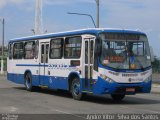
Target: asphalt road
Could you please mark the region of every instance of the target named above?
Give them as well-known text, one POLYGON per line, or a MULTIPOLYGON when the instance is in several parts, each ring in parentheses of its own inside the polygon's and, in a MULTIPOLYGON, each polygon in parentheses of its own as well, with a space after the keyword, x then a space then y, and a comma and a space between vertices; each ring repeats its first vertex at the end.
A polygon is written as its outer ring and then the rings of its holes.
MULTIPOLYGON (((41 91, 30 92, 26 91, 23 85, 18 85, 6 80, 6 78, 2 76, 0 76, 0 113, 4 113, 23 114, 66 114, 70 115, 81 114, 96 114, 117 113, 128 114, 126 113, 137 114, 146 113, 155 114, 160 113, 160 94, 140 94, 132 96, 126 96, 126 98, 122 101, 118 103, 112 101, 111 97, 106 95, 107 96, 97 96, 87 95, 83 101, 78 101, 74 100, 68 92, 62 91, 40 90, 41 91)), ((80 117, 82 116, 77 116, 80 117)))

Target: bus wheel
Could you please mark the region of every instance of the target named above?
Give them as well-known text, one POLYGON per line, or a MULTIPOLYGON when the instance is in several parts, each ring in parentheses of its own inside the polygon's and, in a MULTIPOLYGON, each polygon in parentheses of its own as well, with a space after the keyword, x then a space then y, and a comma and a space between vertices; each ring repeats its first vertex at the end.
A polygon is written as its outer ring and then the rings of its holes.
POLYGON ((114 101, 121 101, 125 96, 125 94, 112 94, 111 96, 114 101))
POLYGON ((31 91, 33 90, 32 83, 32 78, 30 73, 27 73, 25 76, 25 84, 26 90, 31 91))
POLYGON ((72 82, 71 89, 72 97, 76 100, 81 100, 83 95, 80 90, 80 82, 78 78, 74 78, 72 82))

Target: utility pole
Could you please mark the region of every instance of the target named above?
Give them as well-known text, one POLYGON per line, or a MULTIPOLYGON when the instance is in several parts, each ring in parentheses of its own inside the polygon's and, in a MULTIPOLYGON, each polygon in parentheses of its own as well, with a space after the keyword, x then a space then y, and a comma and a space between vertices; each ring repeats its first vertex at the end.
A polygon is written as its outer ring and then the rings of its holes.
POLYGON ((36 0, 36 4, 35 13, 35 29, 34 27, 35 34, 42 34, 43 32, 42 18, 42 5, 43 7, 42 3, 43 5, 42 0, 36 0))
POLYGON ((1 63, 1 74, 5 73, 4 72, 4 59, 3 61, 4 57, 4 31, 5 19, 3 18, 1 19, 0 20, 2 23, 2 50, 1 63))
POLYGON ((100 23, 99 20, 100 22, 99 17, 100 19, 99 15, 100 5, 100 0, 95 0, 97 5, 97 26, 95 27, 99 28, 100 27, 100 23))

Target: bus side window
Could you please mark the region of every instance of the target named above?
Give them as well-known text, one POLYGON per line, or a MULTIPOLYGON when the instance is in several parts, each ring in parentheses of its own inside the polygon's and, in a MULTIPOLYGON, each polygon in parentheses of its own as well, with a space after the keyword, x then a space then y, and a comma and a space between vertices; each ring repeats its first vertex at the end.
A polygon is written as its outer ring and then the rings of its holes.
POLYGON ((22 59, 24 56, 24 51, 23 42, 18 42, 20 43, 15 43, 13 49, 13 58, 16 59, 22 59))
POLYGON ((37 39, 35 47, 35 56, 34 54, 35 59, 38 59, 39 47, 39 41, 37 39))
POLYGON ((53 59, 61 59, 63 55, 63 39, 52 39, 50 43, 50 47, 51 45, 50 50, 50 58, 53 59))
POLYGON ((44 45, 42 45, 41 48, 41 63, 44 63, 44 56, 45 58, 44 53, 44 45))
POLYGON ((65 58, 80 58, 81 54, 81 48, 82 42, 82 38, 78 36, 74 37, 66 38, 65 43, 65 51, 64 49, 65 53, 65 58))
POLYGON ((30 41, 32 42, 26 42, 24 47, 25 49, 25 51, 24 54, 25 52, 24 57, 26 59, 34 59, 35 55, 35 41, 30 41))
POLYGON ((93 54, 94 44, 93 39, 90 44, 90 54, 91 60, 90 58, 90 63, 93 64, 93 54))
POLYGON ((49 44, 47 44, 46 47, 46 56, 45 63, 48 63, 48 58, 49 48, 49 44))
POLYGON ((88 64, 88 41, 85 41, 85 64, 88 64))
POLYGON ((12 59, 13 55, 13 46, 11 42, 8 47, 9 51, 9 59, 12 59))

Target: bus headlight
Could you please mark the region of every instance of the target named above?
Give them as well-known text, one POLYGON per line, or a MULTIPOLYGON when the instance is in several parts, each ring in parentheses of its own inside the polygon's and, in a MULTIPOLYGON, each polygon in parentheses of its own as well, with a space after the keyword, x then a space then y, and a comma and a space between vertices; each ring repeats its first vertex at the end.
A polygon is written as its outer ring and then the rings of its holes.
POLYGON ((100 77, 110 83, 114 82, 115 81, 105 75, 101 74, 100 73, 100 77))
POLYGON ((152 80, 152 75, 151 75, 146 79, 143 81, 146 82, 146 83, 152 80))
POLYGON ((107 78, 106 81, 108 81, 110 83, 114 82, 114 80, 110 78, 107 78))

